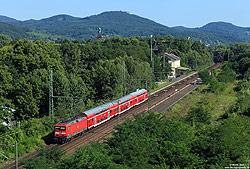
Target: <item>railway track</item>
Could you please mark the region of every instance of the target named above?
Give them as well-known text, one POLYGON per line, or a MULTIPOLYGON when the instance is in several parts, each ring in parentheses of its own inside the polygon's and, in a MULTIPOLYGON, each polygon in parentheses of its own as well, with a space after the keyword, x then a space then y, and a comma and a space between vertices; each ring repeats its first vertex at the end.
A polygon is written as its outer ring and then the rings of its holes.
MULTIPOLYGON (((24 160, 34 157, 35 157, 39 155, 39 152, 37 151, 32 151, 32 152, 24 156, 18 160, 18 168, 21 169, 23 168, 23 165, 20 164, 21 161, 24 160)), ((13 163, 6 164, 6 165, 1 168, 5 169, 15 169, 15 162, 11 162, 13 163)), ((56 146, 55 144, 50 144, 52 145, 47 145, 45 148, 48 150, 56 146)))
MULTIPOLYGON (((150 97, 150 101, 148 100, 142 104, 139 105, 129 110, 122 114, 117 116, 97 127, 93 129, 79 137, 76 141, 72 141, 66 144, 59 146, 63 149, 67 151, 67 154, 71 154, 75 152, 75 148, 78 148, 85 144, 87 144, 91 141, 99 141, 106 137, 111 136, 115 125, 120 124, 126 119, 134 120, 133 114, 134 115, 140 114, 144 112, 153 111, 157 110, 156 107, 157 107, 164 103, 171 97, 173 101, 172 105, 173 104, 177 102, 175 101, 178 100, 183 97, 189 92, 195 89, 196 87, 192 87, 190 84, 196 79, 198 78, 198 73, 194 73, 194 74, 188 76, 174 83, 152 93, 151 93, 150 97), (185 94, 183 94, 179 92, 183 92, 185 94)), ((208 68, 208 70, 215 69, 216 69, 221 66, 221 64, 217 64, 208 68)), ((162 112, 166 110, 167 109, 163 109, 162 112)))
MULTIPOLYGON (((165 102, 166 102, 166 97, 168 100, 171 96, 173 98, 178 96, 180 91, 182 91, 182 89, 186 89, 190 88, 190 84, 196 79, 198 78, 198 73, 195 73, 191 75, 186 77, 159 90, 152 93, 151 92, 150 98, 151 96, 150 101, 148 100, 142 104, 139 105, 129 110, 122 114, 118 115, 105 123, 83 134, 83 136, 78 137, 75 141, 73 140, 70 142, 60 146, 63 149, 67 151, 67 154, 71 154, 75 152, 75 148, 78 148, 85 144, 87 144, 91 141, 99 141, 106 137, 111 136, 115 125, 120 124, 126 119, 134 120, 132 119, 134 119, 133 115, 137 115, 142 113, 145 112, 152 111, 156 110, 156 107, 165 102)), ((210 67, 209 66, 208 70, 214 69, 219 67, 221 65, 214 65, 210 67)), ((185 90, 184 93, 186 93, 185 90)), ((183 97, 182 94, 181 97, 183 97)))
MULTIPOLYGON (((163 108, 167 101, 170 105, 174 104, 183 97, 189 92, 195 89, 195 87, 190 87, 193 82, 198 78, 198 73, 196 72, 182 79, 171 84, 156 91, 151 93, 149 99, 143 103, 132 108, 125 112, 94 128, 86 132, 82 135, 72 139, 71 141, 66 143, 62 145, 58 145, 52 144, 47 146, 46 149, 49 149, 53 147, 57 146, 65 150, 67 155, 69 155, 75 152, 77 148, 81 147, 89 143, 89 142, 93 142, 100 141, 112 135, 115 130, 114 128, 117 124, 121 124, 126 119, 134 120, 134 115, 142 114, 143 112, 156 111, 160 112, 160 113, 164 112, 168 108, 163 108), (171 97, 172 101, 169 101, 171 97)), ((33 152, 21 159, 20 159, 19 163, 22 160, 34 157, 40 154, 37 152, 33 152)), ((209 72, 213 69, 217 69, 222 65, 219 63, 206 68, 209 72)), ((10 169, 15 168, 15 162, 10 164, 3 167, 5 169, 10 169)), ((19 168, 23 168, 23 166, 19 165, 19 168)))

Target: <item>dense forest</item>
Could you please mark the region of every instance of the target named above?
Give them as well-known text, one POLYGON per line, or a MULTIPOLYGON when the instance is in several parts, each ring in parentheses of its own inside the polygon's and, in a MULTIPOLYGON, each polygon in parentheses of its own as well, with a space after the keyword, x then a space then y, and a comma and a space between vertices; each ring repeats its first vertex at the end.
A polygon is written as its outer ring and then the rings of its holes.
POLYGON ((7 23, 1 22, 0 23, 0 33, 3 34, 8 35, 12 38, 17 38, 15 37, 24 38, 31 38, 27 32, 31 32, 31 29, 20 26, 7 23))
POLYGON ((204 82, 203 87, 197 91, 203 98, 189 108, 187 112, 180 117, 167 118, 164 114, 153 113, 137 116, 135 121, 128 121, 116 127, 116 132, 103 143, 93 143, 81 148, 74 154, 70 156, 65 156, 65 152, 59 149, 55 148, 49 151, 41 149, 41 156, 23 162, 26 168, 38 168, 42 166, 57 168, 214 168, 237 167, 247 167, 249 162, 249 147, 250 139, 249 134, 250 130, 249 125, 250 119, 249 114, 250 106, 248 102, 250 96, 249 87, 249 67, 246 67, 249 56, 250 44, 236 44, 227 47, 222 46, 210 49, 215 52, 224 52, 228 51, 232 53, 231 62, 225 62, 220 70, 209 73, 206 70, 199 73, 204 82), (226 93, 229 95, 235 95, 236 98, 228 108, 224 109, 224 113, 217 117, 213 115, 220 109, 214 105, 213 100, 219 101, 219 106, 223 106, 219 97, 226 93), (213 99, 207 100, 206 96, 213 92, 213 99))
POLYGON ((125 38, 123 39, 118 37, 100 40, 90 40, 84 44, 82 41, 74 41, 64 40, 58 43, 51 42, 22 40, 16 41, 12 41, 7 36, 2 35, 0 39, 3 47, 0 50, 1 62, 1 104, 16 110, 12 118, 23 120, 40 115, 46 114, 48 109, 49 77, 49 70, 53 71, 54 96, 68 96, 68 99, 60 98, 55 102, 55 109, 62 113, 62 117, 71 117, 73 112, 79 112, 84 110, 89 105, 95 104, 99 101, 105 101, 119 97, 124 93, 129 93, 139 88, 154 88, 154 81, 162 78, 166 78, 166 72, 170 72, 168 63, 163 69, 163 61, 162 52, 167 51, 172 52, 181 57, 183 65, 194 68, 196 58, 199 66, 211 63, 211 58, 204 44, 187 40, 183 38, 179 38, 175 39, 171 36, 161 37, 156 37, 158 49, 153 55, 154 59, 154 69, 152 72, 152 63, 150 60, 150 40, 145 38, 125 38), (123 77, 123 61, 125 64, 125 80, 123 77), (67 105, 73 106, 76 109, 72 111, 67 105), (69 112, 63 112, 60 110, 69 110, 69 112), (161 43, 165 40, 169 41, 166 43, 161 43), (79 98, 73 100, 69 97, 79 98), (160 72, 165 72, 163 76, 160 72))
POLYGON ((223 166, 233 163, 245 163, 248 151, 248 138, 245 134, 249 131, 246 125, 249 121, 248 116, 249 107, 247 101, 249 96, 248 83, 249 75, 248 60, 250 48, 249 44, 235 44, 231 46, 221 46, 208 50, 206 46, 200 42, 168 36, 153 37, 153 57, 154 71, 150 57, 150 39, 137 37, 125 38, 115 37, 98 40, 80 41, 73 41, 65 40, 54 42, 19 40, 13 40, 5 35, 0 35, 0 105, 7 107, 0 110, 1 120, 0 128, 1 132, 0 149, 5 156, 0 156, 1 162, 14 157, 14 149, 13 144, 18 140, 19 150, 19 155, 29 152, 38 146, 43 145, 49 135, 53 130, 54 123, 105 102, 136 90, 138 88, 145 88, 151 91, 155 86, 155 81, 166 79, 165 73, 170 71, 168 63, 164 68, 162 53, 171 52, 182 58, 182 66, 195 69, 212 63, 212 56, 226 56, 226 52, 230 52, 230 62, 224 65, 221 71, 208 74, 203 72, 203 78, 207 79, 208 88, 205 92, 213 92, 219 95, 227 84, 237 81, 238 102, 233 105, 231 109, 216 125, 204 106, 192 109, 184 118, 172 119, 166 119, 164 115, 154 113, 136 117, 136 121, 128 121, 117 127, 117 132, 103 144, 92 144, 81 149, 75 154, 67 158, 61 150, 41 151, 42 156, 25 162, 26 168, 34 168, 56 166, 60 168, 111 168, 137 168, 143 166, 143 168, 203 168, 223 166), (54 96, 67 96, 63 98, 54 99, 55 122, 48 117, 49 93, 49 75, 51 69, 53 73, 53 80, 54 96), (21 121, 15 128, 6 127, 1 123, 7 119, 21 121), (125 63, 125 80, 123 76, 123 63, 125 63), (240 147, 235 147, 239 142, 243 142, 240 147), (205 113, 202 117, 199 112, 205 113), (229 75, 231 80, 226 80, 229 75), (225 136, 226 132, 231 134, 225 136), (230 139, 232 136, 235 140, 230 139))
MULTIPOLYGON (((200 67, 206 64, 212 64, 212 59, 204 44, 181 38, 174 38, 170 36, 160 37, 155 37, 153 44, 154 49, 153 56, 154 71, 152 65, 150 53, 150 39, 137 37, 125 38, 116 37, 97 40, 82 41, 74 40, 76 41, 63 40, 56 43, 52 42, 23 40, 13 40, 5 35, 0 35, 0 95, 1 115, 1 122, 0 129, 2 138, 0 144, 7 145, 14 144, 14 140, 17 139, 19 143, 19 151, 20 155, 30 151, 36 146, 43 143, 46 135, 53 131, 53 126, 55 122, 71 117, 80 112, 89 109, 112 99, 117 98, 141 88, 145 88, 150 90, 156 87, 155 81, 167 79, 167 75, 170 71, 169 64, 163 64, 163 52, 169 52, 174 53, 183 59, 182 64, 184 66, 197 69, 195 59, 200 67), (55 121, 51 121, 49 117, 49 79, 51 69, 53 72, 53 82, 54 96, 65 96, 54 100, 55 121), (14 120, 20 122, 18 127, 14 129, 8 128, 1 123, 14 120), (125 73, 123 73, 123 65, 125 62, 125 73)), ((13 153, 14 147, 3 146, 1 150, 8 157, 13 157, 13 153)), ((0 156, 1 160, 7 160, 2 156, 0 156)))

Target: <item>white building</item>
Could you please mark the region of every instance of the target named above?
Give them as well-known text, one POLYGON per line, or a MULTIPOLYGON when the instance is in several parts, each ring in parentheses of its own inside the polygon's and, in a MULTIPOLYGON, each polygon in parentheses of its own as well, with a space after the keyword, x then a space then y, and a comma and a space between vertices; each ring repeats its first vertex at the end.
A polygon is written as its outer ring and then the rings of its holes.
POLYGON ((168 64, 169 62, 171 69, 171 74, 170 72, 169 77, 173 77, 175 78, 179 76, 180 76, 180 70, 185 70, 183 71, 189 70, 189 68, 181 67, 180 60, 181 62, 181 58, 180 58, 177 56, 171 53, 165 53, 163 54, 169 58, 168 64))

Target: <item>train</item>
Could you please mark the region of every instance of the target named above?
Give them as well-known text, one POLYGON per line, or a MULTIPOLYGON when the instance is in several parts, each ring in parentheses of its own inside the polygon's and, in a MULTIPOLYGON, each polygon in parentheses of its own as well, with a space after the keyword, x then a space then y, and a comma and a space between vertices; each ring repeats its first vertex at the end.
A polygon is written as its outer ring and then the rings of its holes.
POLYGON ((54 125, 54 142, 59 144, 60 143, 64 143, 70 140, 74 137, 80 135, 94 127, 98 126, 103 123, 109 120, 113 117, 118 115, 130 109, 135 106, 144 102, 148 99, 148 91, 145 89, 141 89, 127 95, 118 99, 109 102, 99 106, 86 111, 82 112, 75 116, 69 119, 60 122, 54 125))

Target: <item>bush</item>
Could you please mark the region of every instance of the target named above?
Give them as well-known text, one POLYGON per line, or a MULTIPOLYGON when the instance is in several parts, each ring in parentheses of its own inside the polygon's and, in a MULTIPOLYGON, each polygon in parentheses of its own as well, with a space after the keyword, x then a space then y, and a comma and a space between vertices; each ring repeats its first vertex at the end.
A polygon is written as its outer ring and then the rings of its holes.
POLYGON ((44 148, 42 148, 38 150, 40 154, 38 157, 36 157, 22 161, 21 164, 25 165, 24 166, 24 168, 31 169, 49 168, 56 168, 57 164, 57 163, 61 161, 65 154, 65 150, 63 150, 57 147, 54 147, 48 150, 44 148))
MULTIPOLYGON (((20 127, 21 128, 17 127, 14 129, 5 129, 1 139, 0 140, 0 144, 7 145, 2 147, 1 151, 9 157, 14 159, 14 154, 15 148, 11 145, 14 145, 16 140, 18 143, 18 152, 19 156, 20 156, 29 152, 35 149, 37 146, 44 145, 44 142, 43 137, 47 136, 53 129, 54 124, 53 124, 49 121, 49 117, 42 117, 44 118, 37 119, 33 118, 24 122, 21 122, 20 127)), ((4 156, 0 156, 0 161, 3 161, 7 159, 2 157, 4 156)), ((6 128, 8 127, 3 126, 6 128)))
POLYGON ((236 73, 230 68, 228 64, 224 64, 222 68, 220 73, 219 73, 217 77, 220 82, 224 82, 226 83, 235 81, 236 77, 236 73))
POLYGON ((186 120, 189 124, 194 125, 197 123, 208 124, 212 123, 211 122, 211 114, 207 109, 205 105, 199 103, 197 106, 191 108, 188 112, 186 118, 186 120))
POLYGON ((199 75, 202 80, 203 83, 205 84, 209 84, 211 80, 210 75, 208 71, 209 70, 207 70, 199 72, 199 75))
POLYGON ((210 91, 214 93, 218 93, 222 91, 224 91, 225 87, 221 81, 220 83, 217 79, 213 79, 210 84, 210 91))

